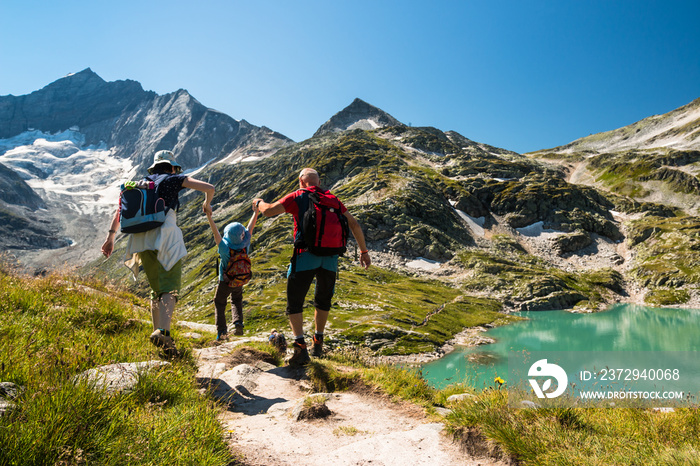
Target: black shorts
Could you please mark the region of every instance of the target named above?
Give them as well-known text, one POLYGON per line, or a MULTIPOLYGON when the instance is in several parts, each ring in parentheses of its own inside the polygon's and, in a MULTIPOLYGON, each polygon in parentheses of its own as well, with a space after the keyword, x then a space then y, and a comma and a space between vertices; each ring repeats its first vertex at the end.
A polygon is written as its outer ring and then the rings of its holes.
POLYGON ((289 275, 287 281, 287 304, 286 315, 302 313, 306 295, 315 277, 316 283, 314 297, 314 304, 315 308, 323 311, 329 311, 331 307, 331 302, 334 294, 334 290, 336 279, 336 272, 321 268, 312 270, 298 271, 289 275))

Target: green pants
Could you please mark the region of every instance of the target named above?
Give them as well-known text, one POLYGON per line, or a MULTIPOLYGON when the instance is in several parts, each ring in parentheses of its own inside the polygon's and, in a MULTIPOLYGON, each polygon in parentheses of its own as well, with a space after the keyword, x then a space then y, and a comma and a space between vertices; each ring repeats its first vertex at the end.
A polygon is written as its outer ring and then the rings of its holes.
POLYGON ((182 268, 182 259, 179 260, 171 270, 166 271, 157 258, 157 251, 153 250, 148 250, 138 253, 140 259, 151 289, 151 299, 157 300, 165 293, 169 293, 177 298, 181 286, 182 268))

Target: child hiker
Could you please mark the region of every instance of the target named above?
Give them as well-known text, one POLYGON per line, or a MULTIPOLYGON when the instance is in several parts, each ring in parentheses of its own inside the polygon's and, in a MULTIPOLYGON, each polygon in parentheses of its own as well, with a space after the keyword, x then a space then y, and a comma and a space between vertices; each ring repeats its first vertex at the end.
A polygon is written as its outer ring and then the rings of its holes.
POLYGON ((223 238, 220 234, 213 219, 211 210, 206 212, 218 249, 220 262, 219 269, 219 280, 214 299, 215 311, 215 322, 217 329, 217 340, 224 340, 229 335, 226 320, 226 309, 227 301, 230 295, 234 329, 234 335, 243 335, 243 308, 242 303, 243 285, 249 281, 251 275, 250 270, 250 261, 247 254, 250 244, 253 230, 255 226, 259 212, 257 205, 253 207, 254 212, 248 224, 247 228, 238 222, 230 223, 225 227, 223 238))

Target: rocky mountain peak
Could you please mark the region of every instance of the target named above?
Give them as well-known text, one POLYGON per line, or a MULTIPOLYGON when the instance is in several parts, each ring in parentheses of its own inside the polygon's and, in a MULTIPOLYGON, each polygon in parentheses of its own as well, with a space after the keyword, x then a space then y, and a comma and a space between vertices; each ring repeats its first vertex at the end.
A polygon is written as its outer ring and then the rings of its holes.
POLYGON ((76 73, 70 73, 48 85, 43 89, 56 88, 64 88, 79 89, 87 86, 94 88, 107 84, 103 79, 88 67, 88 68, 76 73))
POLYGON ((51 133, 63 131, 75 126, 82 128, 112 120, 119 116, 126 108, 133 107, 146 100, 152 99, 156 94, 144 91, 138 82, 129 80, 125 81, 106 82, 89 68, 77 73, 68 75, 55 81, 39 90, 27 95, 17 96, 0 96, 0 138, 10 138, 32 128, 51 133))
POLYGON ((351 104, 341 111, 336 114, 319 128, 313 136, 316 137, 355 129, 370 130, 390 126, 403 126, 402 123, 389 114, 378 108, 369 104, 357 97, 351 104))
POLYGON ((55 101, 69 98, 73 103, 78 102, 82 99, 92 99, 99 95, 105 95, 110 98, 121 95, 120 102, 135 96, 142 97, 147 94, 154 94, 145 92, 139 82, 131 80, 120 80, 111 82, 107 82, 90 68, 87 68, 79 72, 69 74, 51 83, 40 90, 32 93, 28 96, 21 96, 28 98, 35 96, 43 98, 45 100, 51 100, 55 101))

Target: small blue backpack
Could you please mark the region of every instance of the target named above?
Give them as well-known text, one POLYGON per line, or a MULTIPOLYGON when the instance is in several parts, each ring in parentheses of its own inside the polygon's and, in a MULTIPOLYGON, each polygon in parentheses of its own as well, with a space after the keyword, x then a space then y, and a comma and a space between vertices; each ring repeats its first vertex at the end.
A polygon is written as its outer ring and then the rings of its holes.
POLYGON ((169 209, 165 202, 158 193, 158 185, 169 176, 164 174, 156 177, 152 180, 147 178, 140 181, 130 181, 121 185, 120 200, 120 227, 122 233, 138 233, 148 231, 160 227, 164 222, 169 209))

